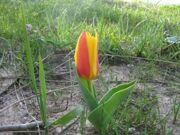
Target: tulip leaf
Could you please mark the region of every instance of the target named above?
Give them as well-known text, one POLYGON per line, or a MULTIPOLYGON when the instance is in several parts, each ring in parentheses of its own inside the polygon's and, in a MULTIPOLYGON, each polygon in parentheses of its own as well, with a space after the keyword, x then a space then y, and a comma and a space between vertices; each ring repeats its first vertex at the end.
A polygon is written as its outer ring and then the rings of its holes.
POLYGON ((98 105, 98 103, 96 99, 92 94, 90 90, 88 88, 88 82, 86 81, 89 81, 82 78, 79 78, 77 74, 77 77, 81 90, 83 97, 88 106, 88 107, 90 110, 91 111, 95 109, 98 105))
POLYGON ((99 104, 101 104, 108 100, 113 94, 117 92, 125 89, 129 87, 130 87, 130 86, 135 84, 135 81, 130 81, 132 82, 120 84, 114 87, 108 91, 107 92, 101 99, 99 102, 99 104))
POLYGON ((51 127, 57 125, 64 125, 68 123, 82 113, 83 109, 84 108, 80 105, 77 106, 69 112, 63 116, 61 117, 60 117, 54 121, 50 123, 47 127, 51 127))
POLYGON ((46 99, 47 101, 46 88, 45 75, 44 71, 44 67, 42 61, 42 59, 39 53, 39 72, 40 88, 40 93, 39 100, 40 110, 41 118, 43 121, 45 125, 46 125, 48 121, 47 116, 47 103, 46 99))
POLYGON ((112 92, 112 96, 108 96, 107 100, 103 100, 106 102, 99 104, 99 106, 89 113, 89 114, 88 118, 91 123, 98 129, 106 128, 107 123, 109 123, 113 115, 113 114, 123 100, 127 99, 127 98, 129 95, 134 86, 135 83, 130 83, 132 84, 128 86, 130 87, 124 87, 126 88, 120 87, 122 89, 116 90, 115 91, 117 92, 112 92))

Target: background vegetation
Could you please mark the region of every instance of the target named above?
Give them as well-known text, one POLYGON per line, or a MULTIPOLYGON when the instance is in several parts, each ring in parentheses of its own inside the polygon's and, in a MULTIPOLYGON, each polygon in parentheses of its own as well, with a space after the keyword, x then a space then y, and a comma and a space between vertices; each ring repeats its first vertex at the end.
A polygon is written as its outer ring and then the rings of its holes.
POLYGON ((180 19, 179 14, 180 6, 164 6, 160 7, 144 4, 128 3, 120 1, 110 2, 103 0, 90 0, 86 1, 76 0, 37 0, 30 1, 10 0, 11 1, 1 0, 0 11, 0 37, 5 39, 11 45, 12 49, 22 53, 20 45, 24 39, 22 32, 24 28, 21 22, 21 7, 23 6, 25 14, 30 31, 30 37, 31 47, 33 51, 33 54, 37 54, 37 50, 45 48, 49 45, 53 45, 55 47, 66 49, 73 49, 76 44, 76 40, 80 32, 86 30, 94 32, 96 30, 99 34, 99 39, 100 49, 102 53, 109 53, 134 56, 140 56, 148 58, 167 59, 178 58, 173 55, 179 51, 179 48, 172 49, 171 51, 165 52, 164 56, 161 49, 167 46, 165 39, 168 35, 174 36, 178 36, 180 31, 179 24, 180 19))
MULTIPOLYGON (((78 36, 83 31, 89 31, 93 33, 98 32, 99 38, 100 59, 104 65, 101 68, 102 74, 108 70, 108 64, 117 64, 125 62, 128 66, 134 68, 131 77, 143 82, 150 81, 159 74, 163 74, 165 78, 162 83, 166 83, 172 93, 178 94, 179 69, 180 55, 179 37, 180 33, 180 6, 162 6, 148 5, 144 3, 129 3, 118 0, 111 1, 109 0, 7 0, 0 0, 0 67, 6 66, 11 67, 15 66, 26 77, 28 73, 33 83, 32 87, 35 91, 40 83, 36 83, 38 76, 38 57, 40 52, 43 61, 46 57, 51 56, 59 50, 64 51, 69 53, 75 48, 78 36), (178 78, 167 78, 171 81, 166 82, 166 76, 170 76, 176 74, 178 78), (102 56, 108 57, 108 62, 104 64, 102 56), (126 58, 134 58, 137 60, 133 61, 126 58), (138 62, 142 59, 147 60, 138 62), (132 67, 133 63, 136 67, 132 67)), ((160 117, 158 105, 158 97, 153 93, 152 95, 153 88, 148 86, 144 88, 139 88, 143 91, 135 91, 127 103, 120 106, 118 111, 115 113, 115 117, 109 126, 109 130, 116 134, 128 134, 136 129, 138 134, 150 135, 159 134, 172 134, 172 129, 165 129, 168 119, 160 117)), ((176 97, 173 105, 175 120, 178 119, 179 102, 176 97)), ((45 63, 44 67, 47 72, 45 74, 50 73, 52 65, 45 63)), ((42 77, 43 83, 44 72, 42 67, 41 72, 43 73, 42 77)), ((112 75, 111 81, 117 79, 112 75)), ((106 80, 100 79, 103 83, 106 80)), ((84 127, 81 124, 82 132, 84 127)), ((70 80, 71 84, 75 83, 70 80)), ((103 88, 108 87, 103 85, 103 88)))

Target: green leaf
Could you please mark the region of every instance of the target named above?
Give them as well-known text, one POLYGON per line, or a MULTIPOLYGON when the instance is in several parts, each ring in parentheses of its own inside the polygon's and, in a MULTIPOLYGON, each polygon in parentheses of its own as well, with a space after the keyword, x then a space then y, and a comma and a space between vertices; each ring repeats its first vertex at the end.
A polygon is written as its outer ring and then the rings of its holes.
POLYGON ((69 112, 63 116, 57 119, 48 125, 47 127, 51 127, 57 125, 64 125, 68 123, 82 113, 83 109, 84 108, 80 105, 77 106, 77 107, 73 109, 69 112))
POLYGON ((77 77, 81 90, 83 96, 85 101, 86 101, 87 104, 90 110, 91 111, 97 107, 98 105, 96 98, 92 95, 91 91, 88 89, 88 85, 87 80, 83 79, 84 78, 79 78, 77 74, 77 77))
POLYGON ((45 78, 44 67, 43 65, 41 56, 39 54, 39 73, 40 87, 40 101, 39 99, 40 103, 40 111, 41 117, 45 125, 47 125, 48 120, 47 119, 47 111, 46 104, 47 106, 46 99, 46 95, 47 97, 46 92, 46 85, 45 78))
POLYGON ((127 98, 129 95, 131 91, 134 87, 135 83, 130 83, 129 87, 119 87, 122 89, 114 90, 117 92, 111 92, 113 93, 111 97, 107 96, 109 98, 105 98, 108 100, 104 100, 105 102, 100 104, 99 106, 92 111, 90 113, 88 117, 89 121, 98 129, 101 129, 106 127, 107 123, 109 123, 113 115, 113 114, 123 100, 127 99, 127 98))
POLYGON ((103 96, 99 102, 99 104, 101 104, 108 100, 113 94, 117 92, 125 89, 129 87, 134 84, 135 84, 135 81, 130 81, 132 82, 120 84, 112 88, 111 90, 107 91, 107 93, 103 96))
POLYGON ((26 58, 26 64, 28 72, 31 82, 31 86, 36 95, 37 95, 37 88, 35 76, 34 70, 33 57, 31 50, 29 38, 29 36, 26 29, 26 21, 27 23, 26 18, 24 13, 24 9, 25 8, 21 7, 21 11, 22 23, 23 28, 24 26, 23 30, 23 33, 20 35, 22 35, 23 43, 24 46, 23 46, 25 50, 26 58))

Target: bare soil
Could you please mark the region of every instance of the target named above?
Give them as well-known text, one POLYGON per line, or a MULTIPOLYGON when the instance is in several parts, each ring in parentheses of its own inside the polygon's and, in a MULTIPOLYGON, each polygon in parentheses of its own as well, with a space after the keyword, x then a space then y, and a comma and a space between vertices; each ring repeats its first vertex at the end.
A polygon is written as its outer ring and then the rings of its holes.
MULTIPOLYGON (((141 90, 145 88, 151 88, 153 94, 156 94, 158 98, 158 104, 161 117, 165 117, 169 115, 167 124, 166 126, 173 129, 173 135, 179 135, 180 131, 180 121, 178 118, 175 125, 172 121, 173 117, 172 112, 173 102, 176 97, 180 97, 179 85, 180 77, 180 72, 178 68, 173 69, 168 67, 169 66, 164 67, 158 66, 160 71, 149 73, 145 72, 141 69, 142 65, 148 63, 144 61, 140 61, 129 64, 124 63, 108 66, 110 65, 103 65, 101 69, 101 74, 105 79, 108 83, 109 81, 108 86, 112 87, 115 83, 120 82, 124 82, 137 79, 142 81, 138 81, 137 89, 141 90)), ((50 65, 50 71, 48 70, 46 75, 47 79, 48 106, 47 107, 49 120, 53 120, 61 116, 76 105, 83 103, 82 98, 80 92, 79 87, 74 76, 74 72, 70 67, 71 63, 72 65, 71 54, 65 56, 61 54, 55 54, 49 58, 45 61, 45 65, 50 65)), ((1 87, 0 92, 0 126, 7 125, 30 123, 30 122, 40 120, 40 116, 37 102, 36 97, 33 93, 28 84, 26 79, 20 78, 22 79, 17 78, 9 80, 10 78, 2 77, 4 78, 0 79, 1 84, 6 84, 6 87, 1 87)), ((71 126, 67 128, 67 126, 59 126, 54 128, 50 130, 50 134, 55 135, 61 134, 72 135, 76 135, 80 134, 79 122, 77 121, 71 126)), ((97 134, 95 130, 88 123, 86 130, 86 134, 91 135, 97 134)), ((100 81, 94 80, 99 89, 98 90, 99 95, 104 92, 105 85, 104 87, 100 81)), ((5 135, 16 134, 13 132, 1 132, 0 134, 5 135)), ((30 134, 29 130, 22 133, 25 134, 30 134)), ((38 134, 38 130, 37 133, 32 132, 31 134, 38 134)), ((4 72, 0 72, 1 75, 4 72)), ((18 132, 17 134, 23 134, 18 132)))

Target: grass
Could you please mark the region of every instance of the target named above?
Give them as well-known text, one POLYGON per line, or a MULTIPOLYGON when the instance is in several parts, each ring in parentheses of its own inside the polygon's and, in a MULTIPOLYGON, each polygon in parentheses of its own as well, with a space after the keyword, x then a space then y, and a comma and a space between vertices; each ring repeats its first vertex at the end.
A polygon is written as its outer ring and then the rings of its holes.
MULTIPOLYGON (((31 39, 31 45, 36 55, 37 46, 40 46, 45 49, 48 43, 59 48, 73 49, 76 44, 76 39, 81 31, 86 30, 93 32, 97 31, 99 34, 100 49, 102 53, 109 53, 136 56, 141 56, 149 58, 164 58, 161 54, 161 48, 167 44, 164 43, 165 37, 165 33, 178 36, 180 31, 179 22, 180 17, 178 16, 180 7, 178 6, 167 6, 159 7, 143 4, 137 5, 136 3, 132 4, 125 3, 120 1, 109 3, 103 0, 97 1, 92 0, 88 1, 72 0, 53 0, 50 2, 47 0, 33 0, 35 1, 23 2, 27 20, 27 24, 32 24, 31 39)), ((19 5, 20 1, 8 1, 2 0, 0 8, 0 26, 1 24, 0 33, 0 37, 4 37, 9 40, 12 39, 18 42, 22 42, 20 41, 22 25, 19 25, 21 11, 19 5)), ((166 58, 171 59, 166 53, 166 58)), ((17 44, 12 43, 14 48, 17 44)))
POLYGON ((26 19, 24 14, 24 10, 22 7, 21 11, 22 15, 21 14, 22 20, 22 27, 24 27, 23 29, 24 31, 22 33, 22 38, 24 39, 23 44, 23 48, 22 46, 24 53, 25 51, 26 57, 26 63, 24 64, 27 64, 27 70, 29 74, 29 77, 31 81, 31 86, 34 92, 37 94, 37 89, 35 77, 34 68, 34 64, 31 50, 29 38, 28 34, 26 30, 26 19))
MULTIPOLYGON (((142 57, 150 59, 165 60, 179 62, 179 47, 168 49, 168 51, 162 52, 162 48, 169 46, 169 43, 165 42, 166 36, 179 36, 180 34, 179 20, 180 6, 161 6, 159 7, 150 5, 133 3, 127 3, 120 1, 109 2, 105 0, 40 0, 27 1, 21 0, 13 0, 9 1, 5 0, 0 0, 0 47, 2 48, 0 51, 0 66, 10 61, 8 52, 14 57, 13 60, 21 63, 20 65, 22 69, 26 69, 25 59, 26 55, 31 63, 31 70, 29 70, 35 88, 35 77, 37 70, 32 67, 37 67, 39 52, 43 58, 52 53, 57 49, 73 50, 75 46, 78 36, 83 31, 89 31, 93 33, 98 32, 99 36, 100 54, 107 54, 131 57, 142 57), (32 29, 29 29, 25 34, 24 29, 25 24, 32 25, 32 29), (27 55, 29 53, 27 48, 31 48, 32 57, 27 55), (24 14, 24 19, 27 21, 22 24, 22 14, 24 14), (21 7, 23 4, 24 13, 22 13, 21 7), (30 47, 23 47, 24 44, 30 47)), ((162 134, 166 132, 164 128, 166 123, 167 122, 159 117, 158 109, 155 105, 157 102, 157 97, 149 95, 148 89, 139 93, 134 92, 132 96, 133 98, 125 105, 120 108, 121 112, 116 112, 115 118, 109 128, 111 130, 116 134, 122 133, 124 134, 128 134, 130 129, 134 128, 141 134, 153 134, 157 133, 162 134), (160 131, 159 125, 162 127, 160 131)), ((136 68, 139 76, 135 76, 145 81, 153 77, 154 73, 159 73, 159 72, 153 62, 136 68)), ((175 105, 174 108, 174 122, 178 116, 179 106, 175 105)), ((83 119, 81 126, 83 129, 83 119)))
MULTIPOLYGON (((121 109, 123 110, 121 112, 117 112, 116 115, 114 122, 111 124, 116 125, 118 125, 118 128, 121 130, 119 131, 122 135, 122 133, 127 134, 150 134, 157 134, 157 133, 161 134, 161 132, 159 128, 157 127, 162 124, 161 119, 160 119, 157 112, 158 110, 158 108, 156 108, 156 98, 154 97, 149 98, 148 96, 149 96, 146 90, 137 97, 137 95, 136 95, 136 99, 131 99, 125 107, 124 105, 121 109), (117 124, 112 124, 115 123, 117 124)), ((137 94, 137 90, 134 94, 137 94)), ((133 97, 135 97, 134 95, 133 97)))

